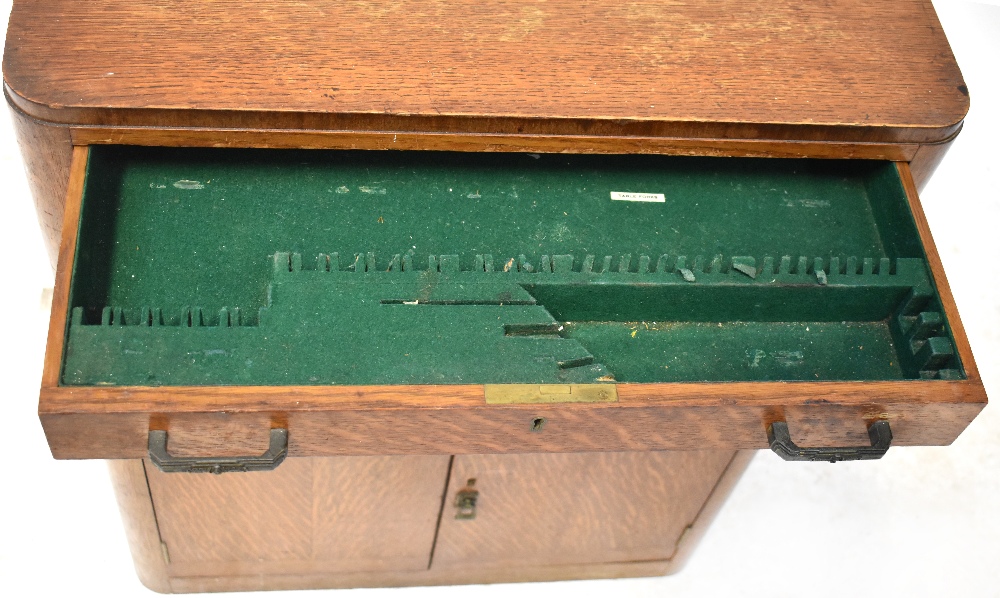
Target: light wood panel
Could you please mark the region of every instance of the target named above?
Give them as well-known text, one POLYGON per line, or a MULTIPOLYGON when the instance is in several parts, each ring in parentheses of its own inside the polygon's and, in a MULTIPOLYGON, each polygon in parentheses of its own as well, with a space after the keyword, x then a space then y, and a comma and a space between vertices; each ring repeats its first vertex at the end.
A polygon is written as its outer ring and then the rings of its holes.
POLYGON ((165 474, 153 468, 148 469, 149 485, 161 536, 169 555, 168 573, 171 577, 265 575, 426 570, 429 559, 450 458, 446 456, 402 456, 311 459, 288 459, 275 471, 215 476, 200 474, 165 474))
POLYGON ((514 568, 519 566, 669 560, 673 556, 683 531, 693 522, 734 455, 731 451, 608 453, 509 455, 467 455, 455 457, 433 561, 432 568, 451 569, 472 568, 484 565, 514 568), (475 519, 456 519, 455 495, 471 481, 478 494, 475 519))
POLYGON ((72 132, 73 143, 80 145, 115 144, 196 147, 259 147, 285 149, 435 150, 442 151, 575 153, 586 154, 657 154, 738 157, 869 159, 903 161, 911 159, 921 146, 914 143, 778 140, 768 139, 698 138, 636 136, 621 134, 594 135, 585 133, 568 135, 441 132, 381 132, 318 130, 249 130, 206 128, 180 128, 73 126, 72 132))
POLYGON ((81 125, 366 131, 625 136, 915 143, 942 141, 955 131, 968 109, 968 92, 929 0, 803 2, 766 0, 719 0, 665 3, 654 0, 579 3, 568 0, 339 2, 266 2, 179 0, 167 7, 152 0, 17 0, 12 11, 4 60, 5 82, 12 100, 25 112, 39 119, 81 125))
POLYGON ((170 592, 171 588, 167 570, 167 559, 161 543, 157 521, 147 481, 145 465, 142 460, 117 460, 107 461, 113 488, 121 514, 126 536, 137 574, 141 582, 150 589, 162 593, 170 592))
POLYGON ((680 567, 746 467, 752 452, 704 451, 689 453, 477 456, 457 458, 476 468, 501 461, 486 474, 481 515, 474 523, 488 524, 472 536, 460 524, 449 528, 454 487, 462 475, 455 469, 451 490, 443 495, 449 457, 398 457, 288 460, 289 470, 281 474, 164 474, 138 460, 109 462, 140 580, 159 592, 225 591, 486 583, 664 575, 680 567), (430 567, 425 522, 433 529, 444 497, 439 548, 430 567), (543 543, 553 540, 570 546, 569 552, 545 552, 543 543), (462 545, 485 540, 486 553, 462 545), (492 559, 492 553, 508 552, 522 557, 492 559), (457 547, 465 563, 447 561, 457 547), (529 562, 523 556, 533 550, 537 558, 529 562), (312 507, 302 498, 312 492, 312 507))
POLYGON ((44 237, 53 269, 57 266, 60 237, 63 225, 63 212, 69 183, 72 157, 71 134, 68 126, 50 126, 33 119, 13 108, 10 112, 17 141, 21 152, 30 191, 34 200, 38 221, 44 237))
MULTIPOLYGON (((673 574, 683 568, 710 527, 714 519, 722 509, 743 474, 758 451, 744 450, 735 452, 732 459, 716 483, 695 519, 684 531, 678 542, 676 550, 670 561, 666 574, 673 574)), ((771 458, 778 458, 765 451, 771 458)))
POLYGON ((949 140, 940 143, 920 145, 912 156, 903 161, 909 162, 910 170, 915 187, 915 191, 922 191, 925 186, 942 161, 957 137, 958 131, 949 140))
POLYGON ((665 561, 558 565, 532 565, 520 567, 493 567, 488 565, 464 570, 344 573, 228 576, 221 570, 217 576, 171 577, 171 586, 176 593, 242 591, 421 586, 484 584, 661 576, 668 572, 672 563, 665 561))
POLYGON ((49 325, 44 359, 46 364, 54 364, 54 367, 43 367, 42 387, 58 386, 67 324, 67 311, 69 303, 69 291, 76 251, 76 240, 79 227, 83 189, 89 152, 87 147, 73 147, 66 193, 65 205, 62 212, 63 221, 60 231, 60 239, 49 325))

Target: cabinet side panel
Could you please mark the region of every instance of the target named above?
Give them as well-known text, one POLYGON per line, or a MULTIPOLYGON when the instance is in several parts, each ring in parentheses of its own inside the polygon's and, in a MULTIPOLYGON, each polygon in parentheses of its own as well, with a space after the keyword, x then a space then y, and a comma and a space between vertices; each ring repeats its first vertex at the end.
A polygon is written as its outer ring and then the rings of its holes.
POLYGON ((946 142, 934 144, 921 144, 909 162, 914 184, 918 192, 923 190, 957 137, 957 133, 946 142))
POLYGON ((669 562, 669 566, 666 575, 674 574, 684 567, 696 548, 738 483, 749 464, 758 451, 750 450, 741 450, 734 453, 732 459, 723 472, 693 521, 686 528, 678 540, 676 550, 669 562))
POLYGON ((701 451, 693 452, 545 454, 456 456, 431 570, 486 566, 517 568, 528 565, 660 561, 672 558, 683 531, 691 524, 732 459, 733 451, 701 451), (455 501, 460 492, 478 491, 474 519, 460 517, 455 501))
POLYGON ((25 168, 30 190, 34 200, 38 219, 46 244, 53 270, 57 262, 64 207, 69 180, 72 155, 72 145, 69 127, 45 125, 27 117, 12 107, 10 112, 25 168))
POLYGON ((114 490, 122 517, 126 535, 138 577, 145 586, 157 592, 164 593, 172 592, 166 570, 166 559, 162 549, 154 510, 146 477, 143 460, 137 459, 131 460, 112 460, 107 462, 114 490))

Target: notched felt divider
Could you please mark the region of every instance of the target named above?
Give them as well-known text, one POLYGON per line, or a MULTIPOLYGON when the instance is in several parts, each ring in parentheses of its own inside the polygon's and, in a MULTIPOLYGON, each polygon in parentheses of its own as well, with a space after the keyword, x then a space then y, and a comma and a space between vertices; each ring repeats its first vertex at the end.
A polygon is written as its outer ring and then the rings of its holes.
POLYGON ((721 380, 867 380, 962 377, 898 177, 891 163, 607 156, 458 155, 445 153, 315 152, 94 148, 86 182, 63 377, 63 384, 338 384, 635 382, 721 380), (664 193, 663 204, 611 201, 612 191, 664 193))
MULTIPOLYGON (((895 261, 885 257, 877 258, 849 256, 844 260, 839 257, 782 256, 777 260, 772 256, 766 256, 759 260, 752 256, 735 256, 727 258, 720 254, 709 257, 698 255, 691 258, 681 255, 659 254, 654 261, 649 255, 641 254, 636 260, 629 254, 618 256, 604 256, 601 260, 594 255, 586 255, 579 258, 574 254, 541 255, 535 266, 524 254, 498 261, 490 254, 476 254, 471 261, 471 267, 463 267, 470 262, 459 255, 429 255, 424 267, 413 261, 414 255, 412 251, 394 254, 387 260, 374 252, 354 253, 343 266, 339 252, 317 254, 315 266, 305 267, 309 262, 301 254, 292 252, 276 252, 273 256, 273 273, 317 270, 327 272, 408 272, 426 270, 457 272, 487 272, 567 273, 604 274, 613 272, 622 273, 678 273, 683 269, 712 274, 738 272, 754 279, 758 274, 791 274, 812 275, 822 272, 827 275, 896 275, 895 261)), ((916 272, 924 260, 903 258, 907 263, 921 263, 916 272)))
POLYGON ((926 379, 959 379, 964 377, 953 343, 947 331, 946 322, 940 303, 930 288, 915 287, 893 313, 889 321, 889 326, 895 343, 899 348, 900 359, 907 377, 926 379))

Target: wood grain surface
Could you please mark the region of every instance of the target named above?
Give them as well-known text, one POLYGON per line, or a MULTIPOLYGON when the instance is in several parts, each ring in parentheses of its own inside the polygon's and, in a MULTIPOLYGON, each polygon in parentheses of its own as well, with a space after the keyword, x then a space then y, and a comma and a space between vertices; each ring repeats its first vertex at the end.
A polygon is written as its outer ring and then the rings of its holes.
POLYGON ((161 540, 155 511, 147 481, 145 461, 137 459, 132 460, 109 460, 108 465, 113 489, 119 506, 127 540, 133 559, 136 572, 143 585, 157 592, 166 593, 171 591, 167 568, 167 563, 161 540))
POLYGON ((224 570, 213 576, 174 577, 170 579, 172 591, 179 593, 347 588, 485 584, 662 576, 670 570, 671 563, 667 561, 639 561, 634 562, 558 565, 536 565, 517 567, 484 566, 460 570, 391 571, 379 572, 266 575, 224 575, 224 570))
POLYGON ((669 562, 669 566, 666 574, 673 574, 683 568, 710 527, 714 519, 722 509, 725 503, 748 467, 757 451, 743 450, 734 452, 731 460, 716 482, 711 492, 697 514, 694 521, 686 527, 676 545, 676 549, 669 562))
POLYGON ((730 492, 749 460, 751 452, 700 451, 669 453, 602 453, 596 454, 459 456, 449 468, 449 456, 290 459, 274 472, 217 476, 162 473, 139 460, 110 461, 111 473, 141 581, 159 592, 213 591, 502 582, 657 575, 676 570, 730 492), (474 474, 483 492, 475 521, 453 521, 452 494, 474 474))
POLYGON ((940 143, 919 145, 915 153, 906 160, 899 160, 909 163, 911 176, 917 192, 922 190, 945 157, 958 135, 957 131, 949 140, 940 143))
POLYGON ((35 203, 38 220, 53 269, 57 266, 59 244, 63 223, 63 213, 71 171, 72 149, 70 129, 64 126, 50 126, 33 119, 11 107, 11 118, 27 176, 28 186, 35 203))
POLYGON ((148 471, 150 493, 155 506, 161 536, 169 555, 168 575, 181 576, 315 574, 319 573, 427 570, 450 456, 421 456, 288 459, 275 471, 225 475, 165 474, 151 467, 148 471))
POLYGON ((810 140, 902 143, 941 141, 956 130, 968 109, 968 92, 929 0, 800 2, 764 0, 720 0, 664 3, 651 0, 589 3, 532 0, 433 2, 249 2, 184 0, 165 4, 148 0, 20 0, 14 3, 6 44, 4 79, 12 101, 24 112, 38 119, 80 125, 469 133, 810 140))
POLYGON ((573 153, 584 154, 660 154, 735 157, 866 159, 900 161, 910 160, 924 146, 913 143, 747 139, 715 137, 689 138, 628 135, 624 133, 600 135, 559 135, 490 133, 349 131, 302 129, 295 130, 227 129, 209 127, 156 129, 152 127, 72 126, 71 133, 73 143, 79 145, 117 144, 178 147, 256 147, 286 149, 434 150, 441 151, 573 153))
POLYGON ((866 425, 878 418, 892 423, 895 445, 949 445, 987 404, 981 383, 969 381, 912 381, 872 383, 758 383, 618 384, 619 403, 605 404, 486 405, 483 386, 286 387, 114 388, 45 388, 41 394, 40 415, 52 454, 57 458, 139 458, 145 456, 149 428, 170 430, 170 450, 176 454, 205 456, 259 454, 266 445, 267 429, 280 425, 290 429, 289 452, 292 456, 415 454, 483 454, 494 453, 728 449, 766 448, 766 424, 779 420, 788 421, 793 439, 802 446, 867 445, 866 425), (531 432, 531 422, 538 416, 548 420, 542 432, 531 432))
POLYGON ((456 455, 431 568, 453 569, 474 568, 486 564, 509 568, 534 565, 669 560, 675 554, 681 534, 692 523, 733 456, 733 451, 500 455, 456 455), (475 519, 456 519, 455 495, 471 481, 478 494, 475 519))
POLYGON ((60 227, 60 237, 57 255, 57 260, 49 329, 46 344, 44 363, 49 365, 43 366, 42 387, 53 387, 59 384, 67 321, 67 311, 73 267, 75 261, 77 232, 79 228, 83 189, 89 152, 86 147, 74 146, 72 149, 64 207, 61 209, 63 221, 60 227))

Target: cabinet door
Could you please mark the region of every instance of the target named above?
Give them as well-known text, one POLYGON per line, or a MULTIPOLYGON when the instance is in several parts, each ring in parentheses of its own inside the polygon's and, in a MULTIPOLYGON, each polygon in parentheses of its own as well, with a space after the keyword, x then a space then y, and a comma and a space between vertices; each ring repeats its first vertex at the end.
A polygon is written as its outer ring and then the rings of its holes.
POLYGON ((427 570, 450 457, 446 456, 395 456, 385 457, 290 458, 272 472, 215 475, 163 473, 151 466, 147 467, 149 485, 161 537, 169 560, 168 572, 171 577, 285 575, 342 572, 427 570))
POLYGON ((497 569, 590 563, 621 563, 637 561, 665 561, 671 559, 684 530, 691 525, 734 455, 732 451, 703 451, 691 452, 544 454, 455 456, 431 570, 477 566, 497 569), (474 496, 474 518, 469 498, 474 496))

